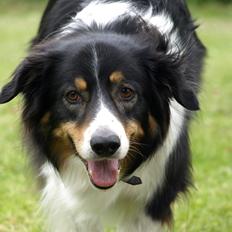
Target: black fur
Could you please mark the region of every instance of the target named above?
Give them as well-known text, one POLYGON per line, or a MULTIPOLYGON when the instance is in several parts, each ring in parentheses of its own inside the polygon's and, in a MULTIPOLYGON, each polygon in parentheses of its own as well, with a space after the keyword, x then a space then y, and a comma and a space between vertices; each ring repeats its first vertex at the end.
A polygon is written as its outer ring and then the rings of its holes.
POLYGON ((169 160, 166 171, 166 181, 164 186, 155 193, 150 201, 146 206, 146 210, 147 214, 151 216, 155 220, 159 220, 170 223, 170 219, 172 219, 172 215, 171 204, 177 197, 180 193, 184 193, 187 191, 188 187, 192 185, 191 164, 191 159, 189 155, 190 152, 189 147, 187 128, 185 128, 176 147, 172 153, 169 160))
POLYGON ((95 71, 92 64, 91 45, 94 44, 100 61, 99 70, 104 97, 115 113, 125 123, 132 118, 140 122, 145 135, 140 142, 145 145, 139 148, 143 155, 133 159, 125 172, 124 177, 130 176, 144 161, 148 161, 163 142, 167 133, 170 118, 169 101, 173 98, 188 110, 183 130, 178 142, 171 155, 166 170, 166 180, 163 186, 153 194, 153 198, 146 204, 146 212, 153 220, 169 221, 172 215, 170 206, 179 194, 186 191, 191 184, 191 162, 188 135, 188 126, 191 115, 190 111, 199 110, 199 104, 196 96, 199 90, 200 82, 200 77, 205 51, 195 32, 195 26, 184 1, 164 0, 133 0, 134 4, 139 8, 148 7, 150 1, 154 8, 153 15, 164 10, 170 15, 174 23, 174 29, 178 29, 184 50, 171 55, 167 53, 169 39, 160 34, 158 30, 149 26, 139 17, 126 17, 115 21, 103 27, 94 24, 89 27, 84 25, 69 35, 59 38, 58 36, 62 27, 68 23, 72 17, 86 5, 88 1, 60 0, 50 0, 41 22, 37 36, 33 40, 29 55, 19 66, 13 75, 12 81, 5 86, 0 94, 0 103, 5 103, 14 98, 17 94, 22 93, 24 97, 24 105, 23 120, 32 146, 36 148, 36 163, 42 164, 48 158, 59 170, 59 164, 52 154, 49 143, 54 129, 62 122, 75 121, 81 123, 94 115, 96 100, 96 81, 93 77, 95 71), (131 102, 120 104, 116 96, 109 96, 109 85, 107 78, 114 70, 121 70, 126 75, 128 83, 136 90, 138 95, 135 103, 131 102), (64 87, 71 88, 73 78, 78 75, 85 76, 91 91, 83 97, 84 101, 76 108, 67 105, 62 99, 64 92, 64 87), (149 112, 155 118, 158 128, 155 134, 149 135, 149 129, 148 116, 149 112), (38 124, 47 111, 52 112, 50 124, 43 127, 38 124))

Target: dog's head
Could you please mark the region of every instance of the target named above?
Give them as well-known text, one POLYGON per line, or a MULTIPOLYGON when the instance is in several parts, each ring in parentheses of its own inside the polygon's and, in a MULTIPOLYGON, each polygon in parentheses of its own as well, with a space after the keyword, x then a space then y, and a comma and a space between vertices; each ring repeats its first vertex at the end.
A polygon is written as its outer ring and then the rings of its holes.
POLYGON ((0 103, 5 103, 14 98, 17 94, 22 93, 24 97, 24 105, 23 120, 27 130, 46 156, 60 170, 67 158, 72 155, 78 156, 86 166, 90 179, 94 185, 100 188, 110 188, 120 179, 130 174, 157 149, 165 137, 169 126, 170 111, 169 106, 170 99, 174 98, 177 102, 189 110, 198 110, 198 102, 193 92, 186 83, 182 66, 183 61, 177 54, 172 55, 167 52, 168 43, 156 30, 151 32, 122 34, 99 32, 87 32, 80 35, 71 34, 60 38, 52 38, 34 47, 29 55, 20 65, 15 72, 11 81, 5 86, 0 94, 0 103))

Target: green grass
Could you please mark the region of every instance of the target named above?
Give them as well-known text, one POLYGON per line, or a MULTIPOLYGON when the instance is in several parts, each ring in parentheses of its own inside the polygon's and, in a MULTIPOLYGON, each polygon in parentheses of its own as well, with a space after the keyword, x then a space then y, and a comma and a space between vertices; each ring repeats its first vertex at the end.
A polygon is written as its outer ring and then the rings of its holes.
MULTIPOLYGON (((203 87, 201 97, 201 106, 202 110, 198 117, 192 125, 191 140, 192 138, 194 175, 196 188, 191 190, 191 194, 186 198, 181 198, 175 206, 175 231, 180 232, 232 232, 232 201, 231 197, 232 191, 232 113, 232 82, 231 78, 232 68, 232 6, 223 7, 219 5, 200 6, 200 8, 192 6, 193 15, 202 24, 198 31, 201 38, 208 47, 208 58, 206 62, 203 87)), ((1 150, 0 161, 0 232, 37 232, 41 231, 39 216, 36 211, 38 207, 38 195, 27 164, 27 157, 21 145, 20 134, 20 100, 16 99, 9 104, 0 106, 0 146, 1 150)), ((14 1, 14 10, 3 0, 0 4, 0 87, 7 81, 11 73, 19 62, 26 54, 27 43, 35 33, 42 9, 41 3, 24 4, 20 1, 14 1)))

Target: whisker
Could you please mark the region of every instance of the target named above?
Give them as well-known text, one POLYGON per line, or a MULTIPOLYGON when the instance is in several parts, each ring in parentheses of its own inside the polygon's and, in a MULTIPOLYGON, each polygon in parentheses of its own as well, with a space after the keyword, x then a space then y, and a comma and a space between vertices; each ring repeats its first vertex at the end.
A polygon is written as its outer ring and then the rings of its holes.
POLYGON ((133 153, 133 155, 138 154, 139 155, 143 158, 145 158, 145 156, 141 153, 142 152, 137 149, 138 148, 133 147, 130 147, 130 151, 134 152, 133 153), (136 154, 134 154, 134 153, 135 153, 136 154))
POLYGON ((134 140, 130 140, 130 143, 133 144, 141 146, 148 146, 148 144, 138 142, 134 140))

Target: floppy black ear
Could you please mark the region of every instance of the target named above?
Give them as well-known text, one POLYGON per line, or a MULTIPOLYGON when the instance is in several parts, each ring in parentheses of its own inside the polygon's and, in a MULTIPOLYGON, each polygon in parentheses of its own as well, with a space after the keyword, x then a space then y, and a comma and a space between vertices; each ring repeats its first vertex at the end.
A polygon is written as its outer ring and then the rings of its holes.
POLYGON ((7 84, 5 85, 0 93, 0 104, 2 104, 8 102, 18 95, 21 91, 22 92, 24 85, 26 82, 27 81, 30 70, 30 69, 27 63, 29 62, 26 60, 24 60, 18 67, 14 73, 13 76, 12 80, 7 84))
POLYGON ((179 103, 187 109, 192 111, 196 111, 200 109, 198 100, 194 92, 190 89, 185 86, 183 87, 178 87, 180 88, 173 91, 173 95, 177 102, 179 103))
POLYGON ((158 63, 156 69, 156 77, 154 78, 158 78, 160 83, 167 89, 169 97, 173 97, 177 102, 187 109, 191 111, 195 111, 199 110, 199 103, 196 95, 192 86, 189 85, 186 74, 182 70, 182 64, 184 61, 170 56, 160 55, 162 56, 158 58, 158 63))
POLYGON ((41 74, 48 57, 46 55, 44 52, 33 52, 31 55, 24 59, 15 71, 12 76, 12 80, 7 84, 5 85, 0 93, 0 104, 6 103, 13 99, 14 98, 20 93, 24 92, 25 89, 29 86, 31 82, 41 74))

